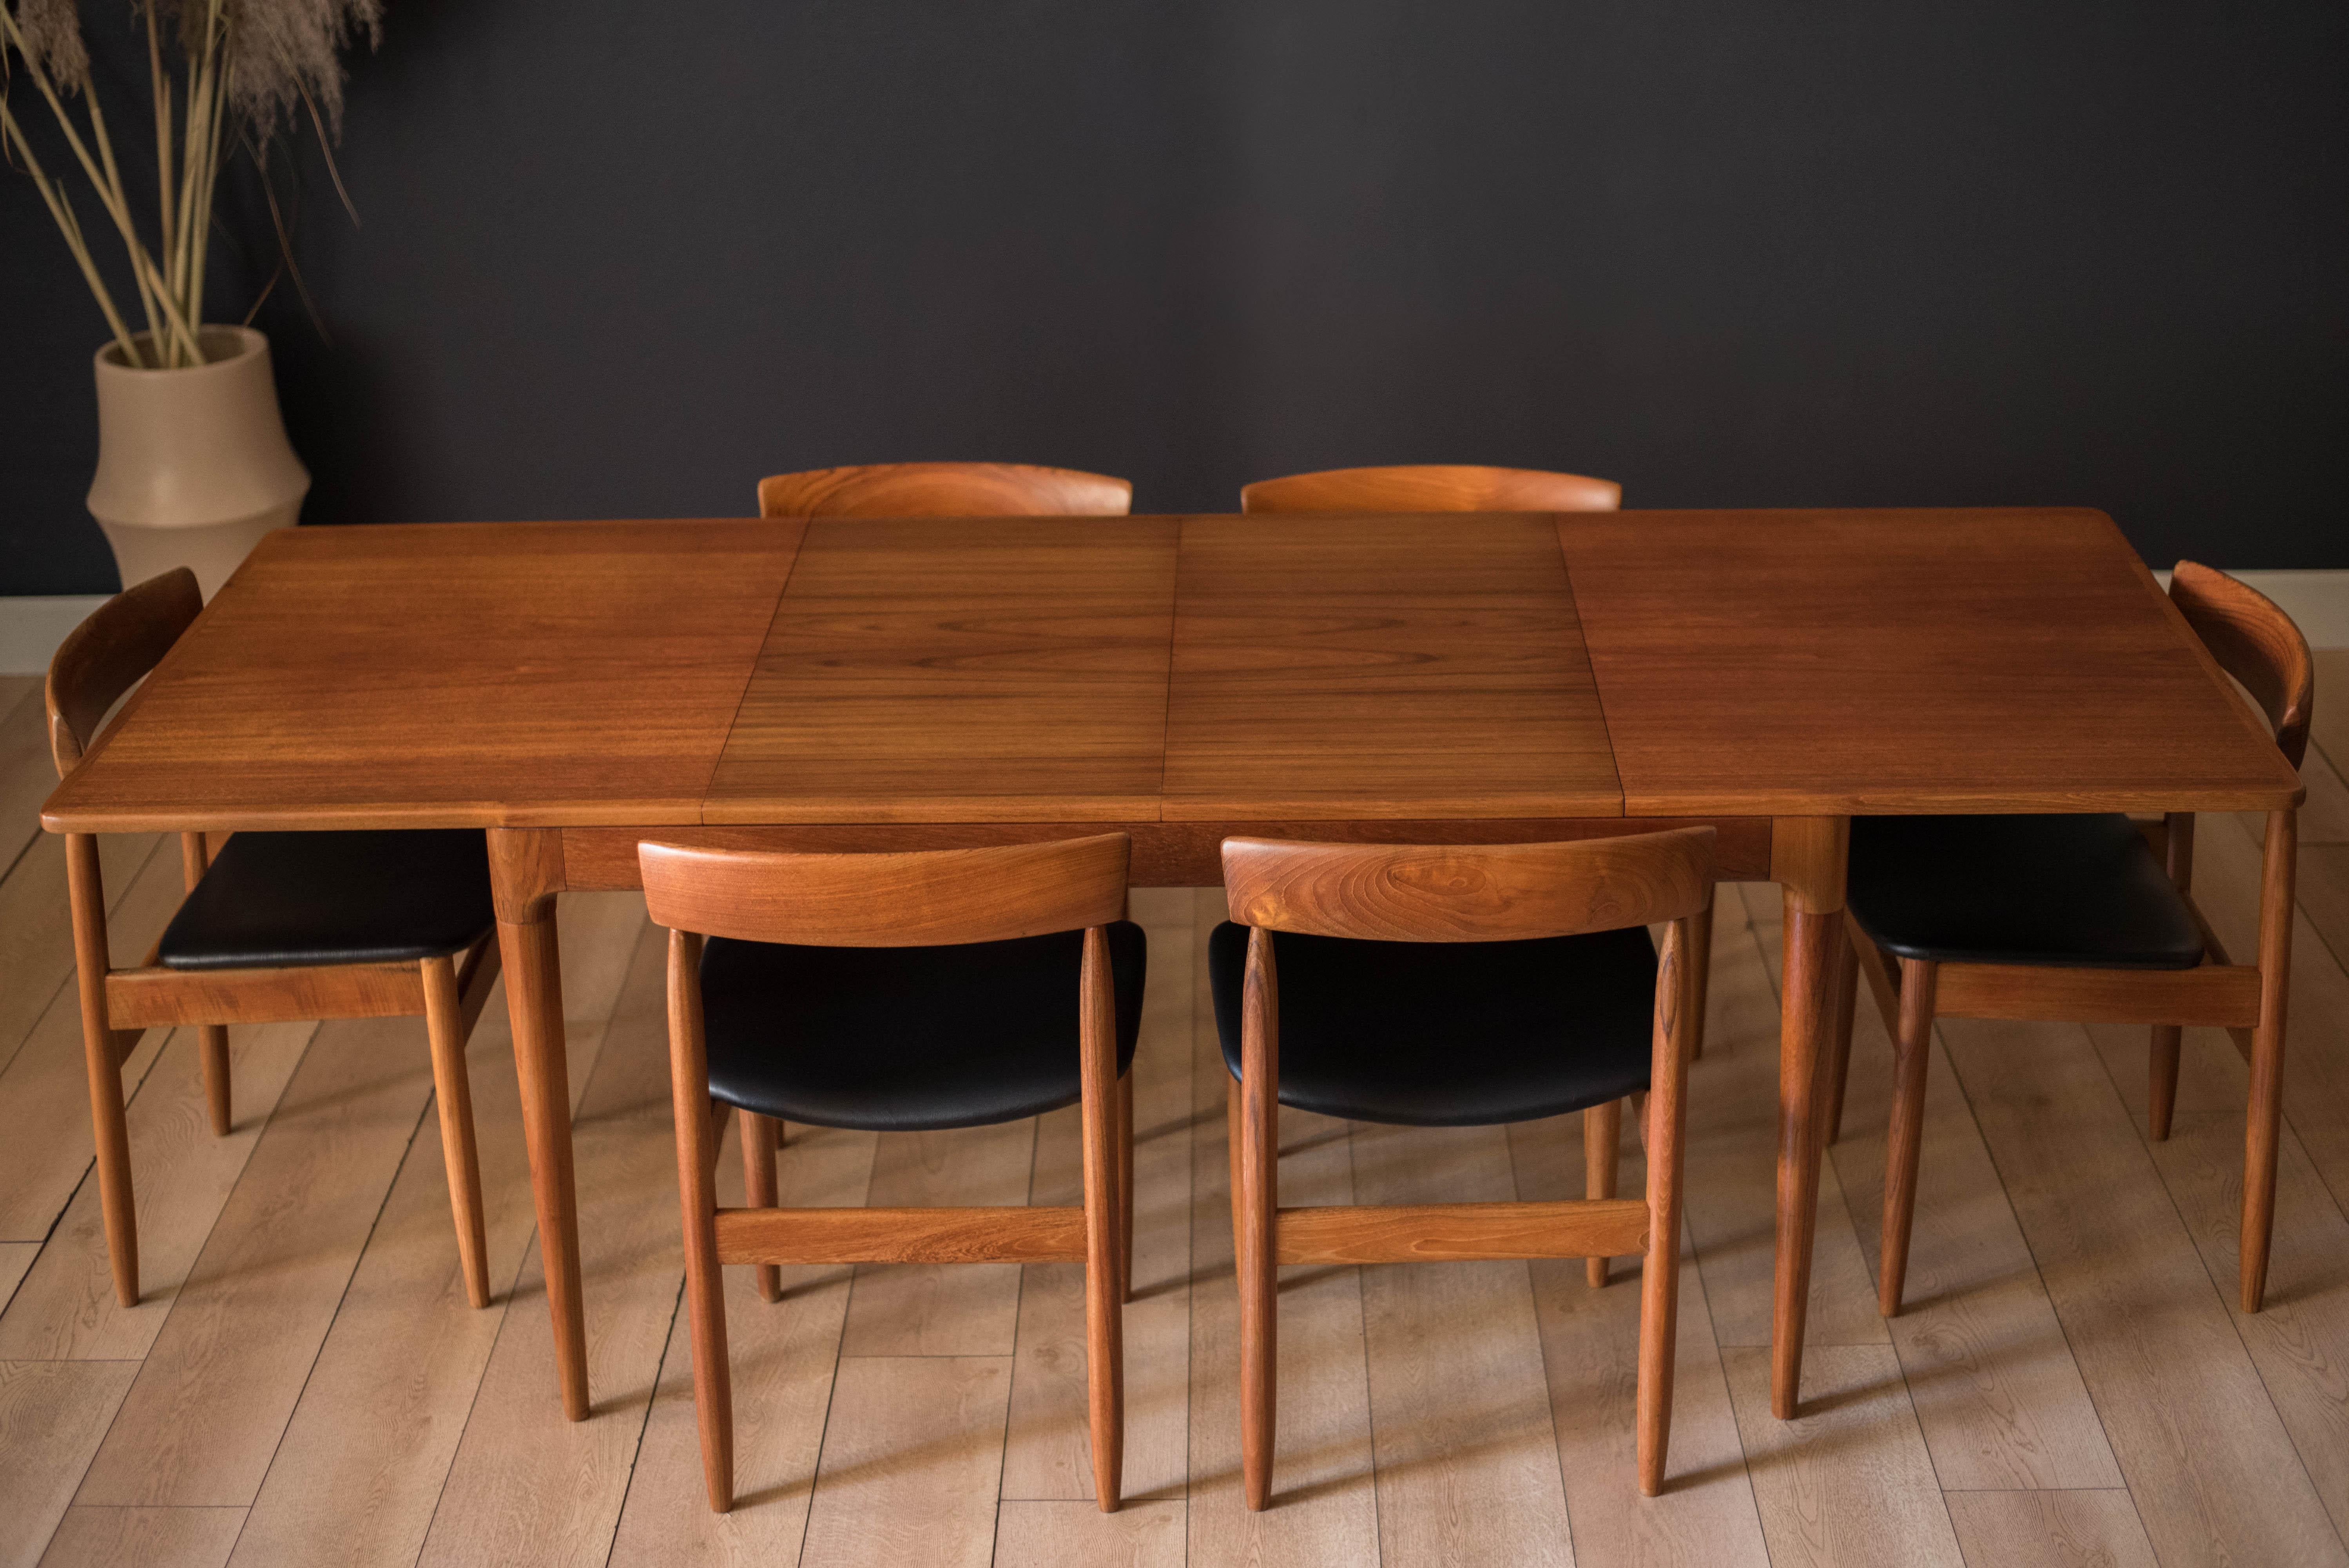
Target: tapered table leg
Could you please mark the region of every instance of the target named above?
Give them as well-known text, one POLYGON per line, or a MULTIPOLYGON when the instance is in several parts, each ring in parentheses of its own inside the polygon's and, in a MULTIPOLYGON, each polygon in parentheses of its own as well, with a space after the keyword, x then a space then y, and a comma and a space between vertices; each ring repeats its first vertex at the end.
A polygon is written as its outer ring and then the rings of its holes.
POLYGON ((1792 1419, 1797 1409, 1822 1145, 1820 1078, 1837 1010, 1837 944, 1843 941, 1842 916, 1848 824, 1844 818, 1779 818, 1774 826, 1773 876, 1785 890, 1785 970, 1782 993, 1780 1140, 1778 1152, 1771 1408, 1780 1419, 1792 1419))
POLYGON ((567 1064, 554 894, 563 887, 561 835, 552 830, 492 829, 487 833, 502 956, 563 1408, 568 1420, 583 1420, 590 1409, 585 1341, 567 1064))

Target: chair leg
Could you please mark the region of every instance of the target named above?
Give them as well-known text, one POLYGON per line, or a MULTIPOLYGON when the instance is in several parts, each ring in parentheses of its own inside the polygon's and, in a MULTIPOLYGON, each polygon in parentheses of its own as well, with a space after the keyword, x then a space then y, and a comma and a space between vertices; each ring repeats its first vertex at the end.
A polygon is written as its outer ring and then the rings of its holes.
MULTIPOLYGON (((741 1118, 746 1202, 751 1208, 775 1208, 779 1202, 776 1156, 779 1126, 773 1118, 745 1111, 741 1118)), ((771 1303, 781 1300, 781 1266, 773 1264, 758 1264, 755 1271, 758 1293, 762 1300, 771 1303)))
POLYGON ((2260 1014, 2253 1034, 2247 1124, 2241 1221, 2239 1241, 2240 1305, 2247 1314, 2262 1309, 2271 1243, 2276 1179, 2291 943, 2294 919, 2297 834, 2297 812, 2288 809, 2269 814, 2263 852, 2258 969, 2261 976, 2260 1014))
MULTIPOLYGON (((1617 1196, 1621 1122, 1624 1101, 1619 1099, 1587 1108, 1583 1113, 1587 1199, 1610 1199, 1617 1196)), ((1601 1256, 1586 1259, 1588 1282, 1591 1288, 1602 1288, 1608 1282, 1609 1258, 1601 1256)))
POLYGON ((1241 1438, 1244 1502, 1253 1511, 1268 1507, 1277 1426, 1278 1072, 1278 983, 1272 933, 1258 927, 1250 932, 1243 987, 1242 1075, 1238 1096, 1237 1179, 1233 1191, 1235 1265, 1239 1294, 1241 1438))
MULTIPOLYGON (((1640 1319, 1635 1413, 1638 1483, 1642 1495, 1652 1497, 1661 1492, 1666 1470, 1676 1368, 1677 1304, 1688 1054, 1698 989, 1694 975, 1671 976, 1673 964, 1668 961, 1659 984, 1674 980, 1679 986, 1678 1005, 1659 1011, 1654 1069, 1646 1105, 1647 1192, 1651 1233, 1642 1262, 1640 1319)), ((1675 939, 1667 939, 1667 961, 1674 957, 1671 949, 1693 937, 1694 921, 1675 921, 1675 939)))
POLYGON ((86 1061, 102 1211, 111 1272, 119 1304, 135 1307, 140 1298, 138 1240, 119 1059, 114 1049, 113 1035, 100 1026, 94 1038, 86 1033, 86 1061))
POLYGON ((1234 1194, 1236 1271, 1239 1283, 1242 1444, 1245 1501, 1248 1509, 1260 1511, 1268 1506, 1277 1412, 1278 1289, 1276 1254, 1277 1116, 1268 1096, 1262 1105, 1251 1104, 1243 1094, 1239 1184, 1234 1194))
POLYGON ((2151 1027, 2148 1090, 2148 1133, 2152 1141, 2166 1141, 2170 1135, 2179 1069, 2182 1030, 2179 1026, 2157 1024, 2151 1027))
POLYGON ((233 1105, 229 1033, 225 1025, 199 1025, 202 1077, 212 1130, 216 1137, 225 1137, 233 1128, 233 1105))
POLYGON ((78 994, 82 1023, 95 1154, 110 1269, 119 1304, 135 1307, 140 1298, 137 1229, 120 1067, 129 1031, 119 1035, 109 1027, 104 983, 109 966, 103 888, 96 840, 89 835, 66 835, 69 902, 76 954, 78 994))
POLYGON ((698 1215, 688 1216, 687 1295, 696 1398, 707 1493, 713 1512, 730 1512, 733 1502, 732 1435, 730 1354, 723 1297, 722 1271, 717 1261, 713 1210, 704 1205, 698 1215))
POLYGON ((1116 1115, 1117 1159, 1117 1186, 1119 1214, 1119 1298, 1122 1303, 1133 1300, 1132 1281, 1134 1222, 1133 1076, 1130 1069, 1118 1079, 1116 1115))
POLYGON ((439 1124, 461 1270, 470 1303, 477 1309, 489 1305, 484 1213, 467 1064, 462 1005, 452 959, 444 955, 420 961, 439 1124))
POLYGON ((1820 1127, 1825 1144, 1831 1146, 1839 1141, 1847 1080, 1849 1057, 1859 977, 1857 957, 1848 940, 1836 944, 1837 957, 1835 1013, 1825 1059, 1820 1065, 1820 1127))
POLYGON ((1129 1117, 1121 1113, 1112 992, 1105 929, 1098 926, 1086 929, 1081 972, 1080 1068, 1083 1194, 1084 1198, 1088 1408, 1096 1505, 1103 1512, 1116 1512, 1122 1502, 1123 1412, 1123 1317, 1125 1279, 1123 1259, 1128 1226, 1121 1220, 1120 1145, 1129 1117))
POLYGON ((733 1442, 729 1354, 722 1274, 716 1244, 715 1162, 725 1107, 716 1106, 709 1096, 698 977, 701 942, 698 935, 671 929, 667 971, 673 1122, 677 1147, 681 1224, 687 1272, 686 1290, 698 1432, 709 1501, 713 1512, 730 1512, 733 1500, 733 1442))
POLYGON ((1900 1313, 1912 1228, 1938 970, 1931 961, 1901 960, 1900 1002, 1892 1107, 1889 1135, 1879 1268, 1879 1311, 1887 1318, 1900 1313))

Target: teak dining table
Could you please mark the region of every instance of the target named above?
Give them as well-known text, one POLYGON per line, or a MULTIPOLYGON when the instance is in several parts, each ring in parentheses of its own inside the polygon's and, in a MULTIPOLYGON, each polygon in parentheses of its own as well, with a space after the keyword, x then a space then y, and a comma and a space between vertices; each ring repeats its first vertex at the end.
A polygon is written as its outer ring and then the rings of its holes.
POLYGON ((45 826, 72 832, 478 826, 486 832, 564 1413, 590 1410, 554 911, 562 891, 636 887, 638 840, 862 851, 959 846, 1124 831, 1138 885, 1212 886, 1226 834, 1401 842, 1509 842, 1713 825, 1723 877, 1781 883, 1785 904, 1772 1393, 1779 1417, 1795 1412, 1821 1147, 1816 1081, 1837 1002, 1848 818, 1871 813, 2274 811, 2298 803, 2301 783, 2108 517, 2083 508, 910 520, 682 520, 311 527, 269 535, 47 803, 45 826))

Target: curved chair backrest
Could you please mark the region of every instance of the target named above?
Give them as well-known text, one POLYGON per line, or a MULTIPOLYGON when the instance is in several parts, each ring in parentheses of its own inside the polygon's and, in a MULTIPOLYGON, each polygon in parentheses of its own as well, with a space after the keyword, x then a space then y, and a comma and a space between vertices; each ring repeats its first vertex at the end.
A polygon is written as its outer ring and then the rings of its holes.
POLYGON ((118 701, 154 668, 203 608, 197 579, 187 567, 179 567, 128 588, 108 600, 71 632, 51 659, 47 678, 46 697, 53 761, 61 778, 78 762, 95 737, 100 723, 118 701))
POLYGON ((950 850, 864 854, 765 852, 696 848, 647 842, 638 846, 642 878, 651 919, 672 929, 755 941, 831 947, 916 947, 992 941, 1108 925, 1125 917, 1130 839, 1121 833, 1072 840, 950 850))
POLYGON ((2313 662, 2302 634, 2289 616, 2264 595, 2221 571, 2181 560, 2173 571, 2170 597, 2221 667, 2252 694, 2273 728, 2277 743, 2291 766, 2298 769, 2304 757, 2313 702, 2313 662))
POLYGON ((765 517, 839 516, 884 517, 1004 515, 1124 515, 1130 514, 1132 484, 1123 479, 1071 470, 1018 464, 968 462, 914 462, 834 468, 767 476, 759 483, 760 514, 765 517))
POLYGON ((1440 942, 1526 940, 1627 928, 1693 916, 1711 903, 1715 829, 1700 827, 1567 842, 1500 845, 1403 846, 1311 843, 1245 838, 1224 840, 1222 860, 1231 920, 1252 928, 1359 940, 1440 942))
POLYGON ((1355 468, 1309 472, 1257 482, 1242 488, 1242 510, 1246 513, 1331 512, 1562 511, 1615 511, 1620 504, 1621 486, 1614 482, 1562 472, 1463 465, 1423 465, 1355 468))

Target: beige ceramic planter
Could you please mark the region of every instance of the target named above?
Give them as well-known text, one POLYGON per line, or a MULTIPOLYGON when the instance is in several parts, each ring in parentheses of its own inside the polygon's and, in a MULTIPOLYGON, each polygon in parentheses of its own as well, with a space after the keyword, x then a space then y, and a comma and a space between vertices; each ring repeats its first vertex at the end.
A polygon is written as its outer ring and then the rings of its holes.
POLYGON ((107 535, 127 587, 183 564, 192 569, 207 599, 222 586, 264 534, 295 523, 310 478, 287 441, 276 399, 268 343, 263 333, 242 327, 205 327, 201 339, 208 363, 175 369, 135 369, 124 364, 119 345, 109 345, 95 357, 101 453, 87 504, 107 535))

